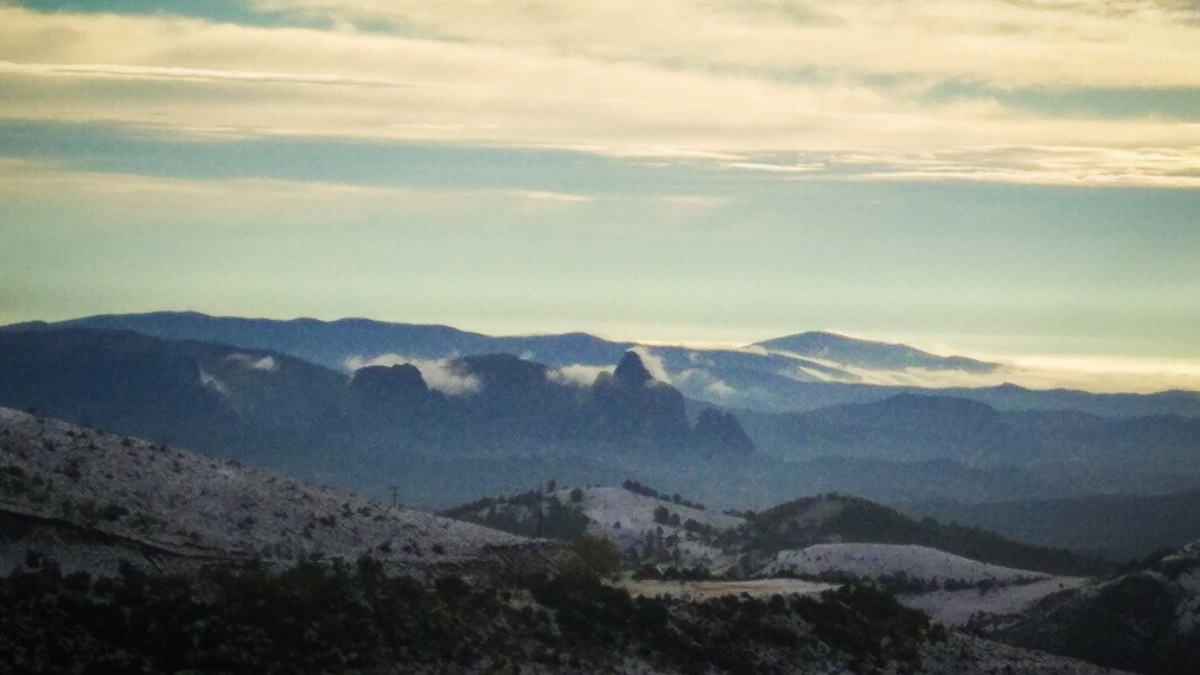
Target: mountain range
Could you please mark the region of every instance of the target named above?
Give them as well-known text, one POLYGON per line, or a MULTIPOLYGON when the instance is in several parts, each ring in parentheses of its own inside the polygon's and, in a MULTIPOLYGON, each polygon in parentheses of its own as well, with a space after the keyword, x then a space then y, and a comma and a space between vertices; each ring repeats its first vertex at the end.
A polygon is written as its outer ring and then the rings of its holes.
MULTIPOLYGON (((144 314, 102 315, 51 323, 32 322, 1 327, 0 331, 31 331, 83 328, 132 331, 169 340, 200 341, 287 355, 337 371, 348 372, 360 366, 455 359, 463 356, 508 353, 590 381, 600 369, 611 369, 626 351, 634 349, 661 366, 655 376, 669 373, 669 382, 690 399, 732 409, 742 408, 772 412, 800 412, 836 404, 871 402, 903 392, 928 393, 923 387, 883 386, 869 383, 870 373, 926 372, 950 375, 1000 372, 1002 365, 954 356, 938 356, 904 345, 873 342, 825 332, 808 332, 764 341, 739 348, 701 349, 673 346, 650 346, 607 340, 583 333, 497 337, 436 325, 390 323, 364 319, 345 319, 327 322, 314 319, 277 320, 210 316, 192 312, 160 312, 144 314)), ((947 395, 977 400, 1002 410, 1073 410, 1118 417, 1169 414, 1200 416, 1200 393, 1175 391, 1152 394, 1097 394, 1068 390, 1036 390, 1010 385, 979 387, 948 387, 937 390, 947 395)))
MULTIPOLYGON (((636 479, 738 508, 760 508, 797 494, 844 493, 896 504, 924 504, 923 515, 959 517, 973 504, 1092 498, 1101 495, 1158 496, 1200 488, 1200 395, 1184 392, 1142 396, 1030 390, 1010 386, 967 390, 929 390, 818 380, 836 368, 897 367, 987 369, 988 364, 816 333, 770 341, 742 350, 695 350, 610 343, 585 335, 491 338, 444 327, 383 324, 361 320, 335 322, 222 319, 192 313, 93 317, 63 325, 29 324, 0 328, 0 404, 236 460, 385 497, 395 492, 404 502, 442 508, 487 494, 518 492, 552 477, 578 484, 636 479), (770 391, 781 380, 809 391, 796 410, 723 404, 691 395, 735 382, 745 391, 770 391), (779 372, 809 368, 806 383, 779 372), (507 346, 512 352, 464 353, 507 346)), ((1153 539, 1130 520, 1102 546, 1071 540, 1072 548, 1126 557, 1148 553, 1150 547, 1200 538, 1197 525, 1179 518, 1153 539)), ((1044 526, 1055 533, 1071 530, 1079 510, 1051 510, 1044 526)), ((987 526, 1025 537, 1019 507, 987 526)))

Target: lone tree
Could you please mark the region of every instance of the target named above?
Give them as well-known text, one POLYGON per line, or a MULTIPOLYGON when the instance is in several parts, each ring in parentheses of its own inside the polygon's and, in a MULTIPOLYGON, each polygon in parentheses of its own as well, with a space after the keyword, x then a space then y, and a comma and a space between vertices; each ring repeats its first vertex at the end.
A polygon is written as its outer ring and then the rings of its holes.
POLYGON ((605 538, 593 535, 585 535, 575 540, 572 544, 572 551, 578 556, 580 563, 580 572, 585 575, 603 579, 608 578, 615 578, 621 571, 621 554, 619 550, 612 542, 605 538))

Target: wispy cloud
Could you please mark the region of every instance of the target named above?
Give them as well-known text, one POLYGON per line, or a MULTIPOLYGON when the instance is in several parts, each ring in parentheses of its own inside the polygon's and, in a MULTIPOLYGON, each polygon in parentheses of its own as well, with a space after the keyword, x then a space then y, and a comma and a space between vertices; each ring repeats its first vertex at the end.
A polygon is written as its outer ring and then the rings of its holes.
POLYGON ((523 214, 568 209, 591 202, 592 196, 558 192, 510 189, 383 187, 342 183, 254 178, 220 179, 173 178, 126 173, 75 170, 52 162, 0 157, 0 195, 10 200, 52 200, 64 206, 76 204, 95 213, 136 213, 145 221, 166 225, 203 219, 208 223, 237 225, 252 220, 324 225, 341 222, 347 214, 387 216, 410 214, 449 217, 455 214, 523 214))
POLYGON ((453 360, 447 359, 434 360, 413 358, 397 354, 384 354, 372 358, 350 357, 345 362, 346 369, 352 371, 371 366, 388 366, 404 364, 410 364, 417 367, 429 388, 450 396, 462 396, 477 393, 482 389, 484 383, 476 376, 466 372, 456 366, 453 360))
POLYGON ((1009 360, 998 369, 988 373, 969 373, 961 371, 910 368, 902 371, 878 371, 848 367, 844 368, 858 377, 861 382, 872 384, 934 388, 985 387, 1011 383, 1033 389, 1074 389, 1102 393, 1136 392, 1151 393, 1175 389, 1181 390, 1200 391, 1200 361, 1169 361, 1112 357, 1023 357, 1009 360))
POLYGON ((246 354, 232 354, 225 358, 227 362, 233 363, 248 369, 269 372, 273 372, 278 370, 278 365, 273 356, 269 355, 258 357, 246 354))
POLYGON ((649 348, 644 346, 639 345, 630 349, 639 356, 643 364, 647 370, 654 379, 668 384, 672 384, 672 379, 662 358, 657 355, 649 348))
POLYGON ((678 373, 675 379, 675 386, 688 395, 705 400, 721 403, 732 403, 740 401, 742 394, 734 387, 712 374, 709 370, 702 368, 689 368, 678 373))
POLYGON ((1109 116, 1014 109, 986 93, 1024 87, 1045 90, 1076 88, 1200 88, 1195 56, 1200 27, 1189 5, 1165 2, 1102 3, 989 0, 953 3, 930 0, 883 4, 866 0, 833 3, 726 0, 702 4, 675 0, 653 3, 536 0, 519 5, 466 0, 432 3, 375 1, 261 0, 253 5, 264 11, 319 18, 332 29, 240 25, 162 15, 48 13, 0 5, 0 119, 87 121, 167 128, 190 134, 292 135, 564 149, 613 157, 708 163, 736 170, 804 179, 905 179, 1195 187, 1200 126, 1172 115, 1109 116), (940 100, 927 94, 946 82, 980 83, 977 93, 940 100), (1080 149, 1064 167, 1051 162, 1059 148, 1080 149), (779 153, 806 153, 803 161, 774 161, 779 153))
POLYGON ((581 364, 573 364, 548 371, 547 377, 552 381, 562 384, 580 387, 590 387, 601 373, 611 373, 615 367, 596 366, 581 364))

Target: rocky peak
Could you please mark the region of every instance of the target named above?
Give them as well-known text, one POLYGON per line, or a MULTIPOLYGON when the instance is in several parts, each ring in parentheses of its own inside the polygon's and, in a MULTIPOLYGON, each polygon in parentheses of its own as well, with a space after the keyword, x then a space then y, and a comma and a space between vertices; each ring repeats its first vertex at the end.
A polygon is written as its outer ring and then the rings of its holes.
POLYGON ((654 379, 643 363, 639 355, 632 351, 626 351, 614 371, 614 379, 623 385, 631 387, 641 387, 654 379))
POLYGON ((425 396, 430 391, 419 369, 411 364, 399 364, 390 366, 367 366, 356 371, 350 384, 351 391, 358 394, 375 398, 394 399, 408 399, 425 396))
POLYGON ((712 452, 741 455, 753 452, 756 448, 739 422, 732 414, 706 407, 701 413, 692 434, 694 444, 700 449, 712 452))

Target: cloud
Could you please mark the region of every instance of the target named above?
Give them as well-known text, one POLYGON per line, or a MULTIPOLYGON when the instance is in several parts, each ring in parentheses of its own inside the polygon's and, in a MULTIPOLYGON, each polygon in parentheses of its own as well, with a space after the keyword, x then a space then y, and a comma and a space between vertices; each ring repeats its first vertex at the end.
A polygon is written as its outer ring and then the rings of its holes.
POLYGON ((582 387, 590 387, 601 373, 610 373, 614 371, 614 366, 598 366, 582 364, 575 364, 553 369, 547 372, 548 379, 559 384, 582 387))
POLYGON ((677 374, 674 385, 690 395, 716 403, 727 403, 739 400, 742 396, 739 391, 704 368, 689 368, 677 374))
POLYGON ((427 385, 432 389, 450 396, 464 396, 479 392, 483 387, 483 383, 478 377, 463 370, 451 359, 442 359, 434 360, 413 358, 397 354, 384 354, 372 358, 356 357, 348 357, 344 363, 345 368, 352 372, 364 367, 373 366, 389 366, 403 364, 411 364, 419 369, 427 385))
MULTIPOLYGON (((917 0, 901 3, 848 0, 840 3, 740 1, 636 3, 534 0, 516 9, 511 4, 461 0, 434 3, 300 0, 262 0, 257 7, 345 26, 371 25, 372 31, 238 25, 164 15, 45 13, 5 4, 0 13, 0 119, 100 122, 204 135, 326 137, 569 150, 606 156, 716 165, 782 180, 979 180, 1007 182, 1195 187, 1200 128, 1193 121, 1152 114, 1115 119, 1085 112, 1039 114, 1007 107, 987 90, 1088 88, 1188 90, 1200 87, 1200 73, 1191 57, 1200 38, 1200 22, 1180 20, 1189 13, 1164 3, 1098 3, 917 0), (948 101, 929 96, 941 83, 977 83, 979 91, 948 101), (1056 175, 1049 148, 1089 148, 1056 175), (808 153, 802 162, 763 157, 786 152, 808 153)), ((533 190, 521 202, 577 202, 586 197, 533 190)))
POLYGON ((230 392, 227 386, 220 380, 214 376, 202 370, 199 375, 201 386, 217 393, 223 396, 228 396, 230 392))
POLYGON ((70 64, 16 63, 8 61, 0 61, 0 74, 94 78, 120 80, 159 80, 193 82, 237 82, 375 87, 401 87, 434 86, 427 84, 380 79, 355 78, 332 74, 262 72, 171 67, 135 66, 112 64, 70 64))
POLYGON ((50 162, 0 156, 0 197, 12 201, 51 201, 59 208, 71 204, 95 216, 109 211, 122 222, 129 222, 129 214, 138 214, 148 222, 167 224, 178 222, 240 223, 252 219, 274 223, 323 225, 343 222, 352 214, 392 219, 401 214, 430 215, 447 222, 457 215, 510 213, 519 215, 552 214, 586 205, 592 198, 584 195, 512 189, 436 188, 396 186, 368 186, 346 183, 258 178, 175 178, 127 173, 78 170, 50 162))
POLYGON ((911 368, 900 371, 879 371, 849 367, 844 368, 866 383, 893 386, 908 386, 929 388, 988 387, 1009 383, 1032 389, 1075 389, 1099 393, 1152 393, 1175 389, 1200 392, 1200 361, 1165 361, 1108 357, 1022 357, 1013 359, 998 359, 1003 365, 993 372, 985 373, 911 368))
POLYGON ((244 354, 232 354, 226 357, 227 362, 233 363, 249 369, 270 372, 278 371, 278 365, 272 355, 268 355, 260 357, 244 354))
POLYGON ((680 70, 737 69, 738 74, 782 77, 803 67, 833 71, 912 73, 1002 82, 1121 81, 1146 82, 1148 78, 1195 83, 1200 78, 1186 57, 1196 42, 1195 12, 1168 3, 980 0, 957 2, 925 0, 881 4, 875 0, 843 0, 837 3, 797 0, 785 4, 766 0, 721 0, 700 4, 683 0, 663 0, 650 6, 631 0, 596 3, 585 0, 530 0, 515 12, 511 5, 474 0, 446 0, 436 3, 371 0, 258 0, 257 5, 266 10, 322 18, 347 24, 389 24, 408 33, 443 40, 532 50, 604 61, 649 63, 680 70))
POLYGON ((641 359, 644 366, 654 379, 667 384, 671 384, 672 380, 663 360, 652 352, 649 348, 639 345, 634 347, 630 350, 637 354, 641 359))

